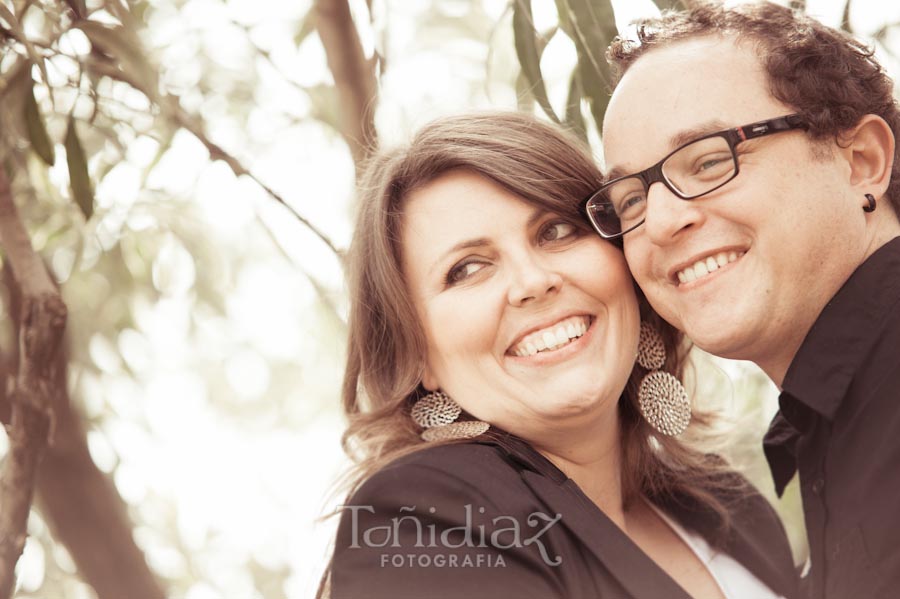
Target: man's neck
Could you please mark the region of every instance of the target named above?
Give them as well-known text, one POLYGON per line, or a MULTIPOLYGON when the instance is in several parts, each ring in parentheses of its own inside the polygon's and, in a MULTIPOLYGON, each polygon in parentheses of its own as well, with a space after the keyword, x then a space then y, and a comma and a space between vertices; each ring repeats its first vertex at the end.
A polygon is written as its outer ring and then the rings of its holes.
MULTIPOLYGON (((818 316, 801 334, 791 339, 780 339, 777 350, 757 359, 753 360, 766 374, 781 391, 784 379, 800 348, 806 336, 818 318, 818 316)), ((867 260, 879 249, 892 240, 900 235, 900 220, 885 199, 885 205, 878 207, 884 209, 885 213, 872 223, 867 232, 868 237, 862 259, 857 268, 867 260)), ((822 309, 833 298, 833 296, 823 304, 822 309)))

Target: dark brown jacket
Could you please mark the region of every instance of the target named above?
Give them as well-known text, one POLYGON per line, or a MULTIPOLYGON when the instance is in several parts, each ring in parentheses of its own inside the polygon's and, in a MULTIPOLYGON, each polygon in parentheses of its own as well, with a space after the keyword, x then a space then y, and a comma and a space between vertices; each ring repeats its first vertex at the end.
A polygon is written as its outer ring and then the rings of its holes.
MULTIPOLYGON (((331 578, 333 599, 552 599, 689 599, 688 595, 583 494, 576 484, 525 442, 508 434, 467 443, 425 449, 388 465, 365 482, 344 507, 337 537, 331 578)), ((752 493, 734 504, 732 529, 716 542, 716 517, 693 500, 674 498, 656 503, 687 528, 697 531, 726 551, 772 588, 789 599, 794 598, 796 580, 790 549, 779 519, 764 498, 752 493)))

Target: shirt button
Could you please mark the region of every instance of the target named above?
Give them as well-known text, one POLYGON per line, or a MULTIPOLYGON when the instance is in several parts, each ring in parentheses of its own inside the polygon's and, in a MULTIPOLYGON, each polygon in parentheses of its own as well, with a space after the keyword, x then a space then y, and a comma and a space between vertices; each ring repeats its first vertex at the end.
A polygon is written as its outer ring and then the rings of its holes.
POLYGON ((823 478, 817 478, 813 483, 811 487, 813 493, 820 496, 824 488, 825 482, 823 478))

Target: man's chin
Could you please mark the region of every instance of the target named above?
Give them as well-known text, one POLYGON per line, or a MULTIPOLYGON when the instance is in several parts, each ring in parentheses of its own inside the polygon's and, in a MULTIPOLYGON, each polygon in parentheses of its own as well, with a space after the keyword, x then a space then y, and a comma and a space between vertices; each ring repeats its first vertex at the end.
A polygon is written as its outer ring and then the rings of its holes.
POLYGON ((733 326, 723 327, 721 322, 701 326, 689 325, 684 329, 686 337, 697 347, 707 353, 723 358, 737 360, 751 360, 749 347, 752 341, 747 333, 733 326))

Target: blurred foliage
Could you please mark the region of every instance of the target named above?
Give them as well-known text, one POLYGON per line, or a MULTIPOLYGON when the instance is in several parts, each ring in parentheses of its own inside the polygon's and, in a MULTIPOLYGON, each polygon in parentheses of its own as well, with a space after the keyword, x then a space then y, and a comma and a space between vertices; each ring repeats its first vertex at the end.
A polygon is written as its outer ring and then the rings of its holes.
MULTIPOLYGON (((288 596, 297 563, 306 553, 288 550, 284 518, 298 518, 291 502, 309 510, 295 481, 281 482, 311 449, 296 432, 334 418, 344 335, 339 259, 278 204, 255 180, 274 188, 284 184, 294 158, 307 152, 300 139, 312 131, 339 156, 343 149, 325 115, 331 102, 328 83, 299 84, 290 69, 298 64, 299 46, 310 33, 309 4, 263 8, 218 1, 0 1, 0 158, 13 177, 14 195, 32 239, 60 286, 69 310, 70 392, 88 424, 88 441, 96 463, 112 475, 130 505, 139 544, 173 596, 288 596), (266 30, 284 30, 291 46, 275 47, 266 30), (257 174, 239 178, 217 159, 225 159, 257 174), (228 153, 210 157, 207 141, 228 153)), ((70 555, 54 542, 37 506, 29 525, 31 537, 19 565, 19 597, 91 597, 92 589, 79 580, 70 555)), ((283 195, 299 213, 318 198, 297 185, 283 195)), ((15 351, 8 321, 1 324, 0 348, 6 356, 15 351)), ((334 171, 352 179, 352 166, 338 160, 334 171)), ((345 224, 323 224, 345 238, 345 224)), ((293 534, 302 534, 306 523, 294 524, 293 534)))

